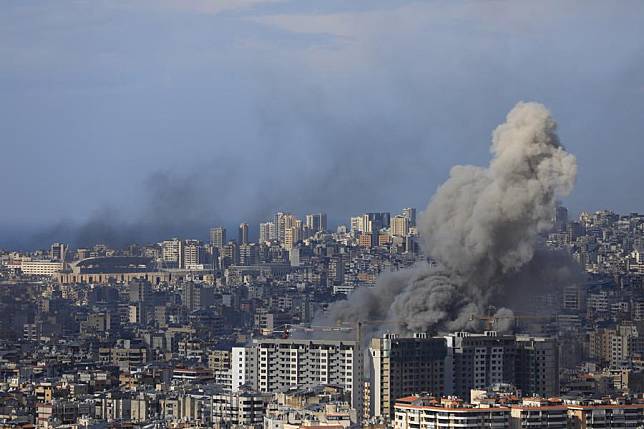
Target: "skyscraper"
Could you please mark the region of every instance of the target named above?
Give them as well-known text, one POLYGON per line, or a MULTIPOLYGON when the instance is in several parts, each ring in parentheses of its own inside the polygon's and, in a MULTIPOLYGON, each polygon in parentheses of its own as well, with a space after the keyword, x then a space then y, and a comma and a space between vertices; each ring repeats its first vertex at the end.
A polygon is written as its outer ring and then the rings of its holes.
POLYGON ((324 213, 319 213, 315 214, 310 214, 306 215, 306 227, 307 227, 314 232, 325 231, 327 227, 327 215, 324 213))
POLYGON ((372 400, 372 408, 374 416, 388 419, 393 417, 393 405, 398 398, 408 395, 423 392, 438 396, 449 394, 452 386, 446 386, 446 381, 450 381, 451 375, 446 377, 446 366, 448 362, 447 343, 445 338, 433 338, 423 334, 416 334, 412 337, 400 338, 394 334, 385 334, 381 337, 372 339, 370 349, 371 360, 372 400))
POLYGON ((290 213, 283 212, 279 212, 275 214, 275 218, 276 238, 282 243, 284 243, 285 237, 286 229, 296 226, 296 222, 298 221, 297 217, 290 213))
POLYGON ((186 240, 181 247, 180 268, 195 269, 199 265, 205 263, 205 253, 201 242, 197 240, 186 240))
POLYGON ((66 251, 67 253, 67 247, 65 244, 61 243, 55 243, 51 245, 50 252, 50 259, 53 261, 58 261, 62 262, 65 261, 66 251))
POLYGON ((366 227, 364 223, 364 217, 362 216, 354 216, 350 218, 350 229, 352 233, 362 232, 366 231, 366 227))
POLYGON ((301 230, 297 226, 293 226, 285 229, 285 234, 283 244, 285 249, 290 250, 295 246, 297 242, 301 240, 301 230))
POLYGON ((489 331, 482 334, 473 334, 466 332, 457 332, 446 337, 449 356, 453 366, 453 393, 466 401, 470 400, 470 390, 474 388, 483 388, 498 383, 508 383, 513 384, 515 380, 515 370, 516 346, 515 337, 510 335, 498 335, 493 331, 489 331))
POLYGON ((262 243, 272 240, 276 238, 275 225, 273 222, 267 222, 265 223, 260 223, 259 228, 259 242, 262 243))
POLYGON ((520 389, 525 396, 538 395, 544 397, 551 397, 559 395, 559 350, 557 340, 553 338, 545 337, 536 337, 524 335, 518 335, 516 338, 517 349, 516 370, 516 387, 520 389))
POLYGON ((410 228, 411 227, 415 227, 416 225, 416 208, 404 208, 402 211, 402 215, 408 219, 410 228))
POLYGON ((231 241, 226 244, 222 246, 221 254, 220 258, 223 260, 221 264, 222 268, 226 268, 231 265, 235 265, 239 264, 239 247, 235 241, 231 241))
POLYGON ((218 248, 222 248, 226 243, 226 229, 222 227, 218 226, 219 227, 214 227, 210 229, 210 241, 212 245, 218 248))
POLYGON ((556 209, 554 218, 553 222, 554 224, 553 229, 558 232, 562 232, 566 230, 566 228, 568 221, 568 211, 566 207, 561 206, 557 206, 556 209))
POLYGON ((257 263, 259 256, 259 249, 257 243, 252 243, 250 244, 243 244, 239 246, 239 264, 247 266, 248 265, 253 265, 257 263))
POLYGON ((146 280, 140 279, 136 279, 128 283, 128 295, 130 303, 148 303, 150 299, 152 292, 152 288, 150 282, 146 280))
POLYGON ((398 215, 393 218, 391 225, 391 235, 396 236, 404 237, 408 235, 409 229, 409 219, 403 215, 398 215))
POLYGON ((351 219, 351 232, 376 233, 381 229, 390 227, 390 213, 386 212, 376 212, 374 213, 365 213, 359 216, 353 217, 351 219))
POLYGON ((281 242, 283 242, 284 238, 284 234, 285 224, 284 217, 288 215, 288 214, 283 212, 279 212, 274 215, 275 234, 275 238, 281 242))
POLYGON ((238 243, 239 245, 248 244, 249 240, 249 227, 247 223, 243 223, 239 225, 238 238, 238 243))

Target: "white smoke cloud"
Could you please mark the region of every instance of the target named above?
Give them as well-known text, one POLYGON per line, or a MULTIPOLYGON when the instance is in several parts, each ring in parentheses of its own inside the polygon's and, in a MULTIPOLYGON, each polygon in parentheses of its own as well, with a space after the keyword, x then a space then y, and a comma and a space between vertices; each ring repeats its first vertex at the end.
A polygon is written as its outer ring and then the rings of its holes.
MULTIPOLYGON (((550 228, 558 197, 565 196, 573 189, 576 173, 576 159, 561 146, 556 133, 556 123, 542 104, 519 102, 508 115, 505 122, 494 131, 491 149, 493 157, 488 167, 456 166, 451 170, 449 179, 438 189, 419 220, 419 232, 425 252, 436 262, 435 267, 423 262, 401 272, 382 276, 374 289, 364 289, 350 296, 348 300, 330 307, 329 316, 337 321, 388 319, 395 322, 401 331, 453 330, 471 328, 477 323, 471 316, 484 313, 492 296, 504 288, 522 286, 508 282, 533 258, 538 235, 550 228)), ((508 319, 509 310, 501 309, 504 319, 508 319)))

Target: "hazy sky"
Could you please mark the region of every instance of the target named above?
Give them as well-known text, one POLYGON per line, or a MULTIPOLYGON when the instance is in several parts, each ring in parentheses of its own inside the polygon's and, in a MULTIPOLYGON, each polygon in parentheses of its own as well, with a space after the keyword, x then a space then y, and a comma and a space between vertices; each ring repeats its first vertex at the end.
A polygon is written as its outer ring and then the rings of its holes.
POLYGON ((230 227, 246 220, 256 232, 256 223, 279 209, 297 212, 326 210, 334 223, 362 211, 423 207, 454 164, 488 164, 490 133, 519 99, 546 103, 559 123, 562 143, 579 158, 578 186, 564 203, 574 211, 610 208, 623 212, 644 210, 644 1, 564 1, 319 1, 241 0, 35 1, 3 0, 0 9, 0 246, 30 246, 60 239, 76 242, 146 240, 177 234, 205 238, 207 225, 222 223, 230 227))

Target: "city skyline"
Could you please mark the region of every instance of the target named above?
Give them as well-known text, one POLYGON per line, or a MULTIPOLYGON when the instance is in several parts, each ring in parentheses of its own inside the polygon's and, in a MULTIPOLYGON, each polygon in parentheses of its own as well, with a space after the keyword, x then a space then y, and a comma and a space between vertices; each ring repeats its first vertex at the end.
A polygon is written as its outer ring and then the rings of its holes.
POLYGON ((644 1, 381 0, 20 0, 0 3, 0 429, 397 429, 644 428, 644 143, 644 1))

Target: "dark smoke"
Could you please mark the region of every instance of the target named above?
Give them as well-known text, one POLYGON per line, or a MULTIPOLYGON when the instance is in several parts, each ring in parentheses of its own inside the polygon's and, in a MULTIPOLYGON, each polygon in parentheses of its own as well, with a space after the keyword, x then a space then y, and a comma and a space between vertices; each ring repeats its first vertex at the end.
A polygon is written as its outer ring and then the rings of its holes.
MULTIPOLYGON (((469 329, 478 325, 470 316, 484 314, 493 297, 505 291, 526 287, 520 281, 522 271, 533 261, 539 234, 551 228, 557 198, 571 192, 576 174, 576 160, 560 145, 556 130, 556 124, 545 107, 536 103, 519 103, 508 115, 506 121, 494 131, 491 150, 493 157, 489 167, 457 166, 452 169, 448 180, 438 189, 419 221, 419 232, 425 252, 436 262, 434 266, 421 262, 410 269, 382 276, 373 289, 362 289, 351 295, 347 301, 333 305, 325 317, 336 321, 389 320, 402 332, 469 329)), ((498 315, 505 320, 510 319, 511 311, 500 308, 498 315)), ((542 270, 548 270, 549 266, 539 265, 542 270)))
POLYGON ((38 228, 30 226, 21 234, 5 234, 0 224, 0 245, 23 248, 46 247, 54 241, 63 241, 75 246, 89 246, 99 242, 118 247, 132 243, 150 243, 174 236, 205 239, 209 227, 220 224, 233 229, 242 222, 250 223, 251 235, 256 234, 257 223, 268 220, 276 211, 291 211, 301 216, 306 213, 323 211, 329 214, 329 224, 345 223, 349 216, 368 211, 398 210, 415 203, 396 190, 409 187, 408 181, 433 180, 433 169, 423 169, 423 158, 432 163, 433 157, 418 155, 434 126, 432 122, 421 120, 419 112, 426 112, 425 106, 400 106, 386 94, 366 109, 363 101, 338 96, 334 89, 285 85, 277 78, 258 96, 257 109, 249 120, 246 132, 231 136, 212 133, 202 145, 212 148, 212 153, 198 160, 154 172, 141 182, 130 184, 141 195, 131 208, 107 203, 95 208, 84 221, 61 220, 34 233, 38 228), (393 157, 406 168, 405 174, 395 174, 385 179, 374 175, 374 171, 389 171, 393 157))

